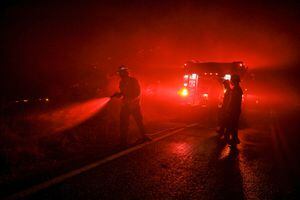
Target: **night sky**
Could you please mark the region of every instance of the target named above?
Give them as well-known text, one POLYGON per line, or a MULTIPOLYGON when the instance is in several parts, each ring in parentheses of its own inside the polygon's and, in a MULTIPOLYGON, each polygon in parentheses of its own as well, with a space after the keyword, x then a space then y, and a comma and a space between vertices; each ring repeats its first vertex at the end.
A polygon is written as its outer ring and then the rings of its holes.
POLYGON ((286 1, 279 3, 272 1, 262 3, 258 1, 245 2, 221 1, 214 3, 207 1, 142 1, 109 1, 87 2, 70 1, 64 3, 52 1, 12 1, 2 2, 1 21, 2 30, 1 36, 2 52, 1 75, 2 89, 5 93, 24 92, 47 91, 54 85, 57 87, 70 84, 87 74, 91 68, 96 67, 102 74, 111 73, 121 64, 127 64, 133 70, 141 74, 166 72, 180 68, 185 61, 193 59, 201 61, 228 61, 243 60, 251 69, 297 69, 300 58, 300 28, 299 24, 300 14, 300 4, 286 1))

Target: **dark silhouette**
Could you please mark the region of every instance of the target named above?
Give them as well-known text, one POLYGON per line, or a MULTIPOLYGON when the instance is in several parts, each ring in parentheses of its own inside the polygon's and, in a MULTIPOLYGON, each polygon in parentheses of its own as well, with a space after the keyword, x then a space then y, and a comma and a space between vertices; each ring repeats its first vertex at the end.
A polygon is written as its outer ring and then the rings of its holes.
POLYGON ((123 65, 119 67, 118 73, 121 79, 119 84, 120 92, 115 93, 112 97, 119 97, 117 98, 123 97, 122 99, 122 103, 120 115, 120 134, 121 146, 126 146, 127 144, 127 138, 129 126, 130 118, 131 114, 134 118, 136 122, 144 141, 150 140, 151 139, 147 137, 145 133, 145 128, 143 122, 143 117, 141 112, 140 103, 140 86, 137 80, 133 77, 129 76, 128 68, 123 65))
POLYGON ((227 128, 226 126, 225 136, 228 143, 229 144, 233 147, 234 147, 241 142, 240 141, 238 137, 238 131, 239 119, 241 112, 241 108, 242 98, 243 92, 239 84, 240 82, 240 77, 237 75, 232 75, 231 78, 230 83, 232 84, 232 88, 230 94, 227 111, 226 111, 228 119, 227 128))
POLYGON ((217 133, 219 133, 219 136, 222 137, 225 133, 225 129, 228 122, 227 123, 226 110, 228 109, 228 105, 230 98, 230 91, 231 93, 230 82, 228 80, 224 80, 223 82, 224 88, 225 90, 223 99, 222 106, 220 110, 219 117, 219 130, 218 128, 217 133))

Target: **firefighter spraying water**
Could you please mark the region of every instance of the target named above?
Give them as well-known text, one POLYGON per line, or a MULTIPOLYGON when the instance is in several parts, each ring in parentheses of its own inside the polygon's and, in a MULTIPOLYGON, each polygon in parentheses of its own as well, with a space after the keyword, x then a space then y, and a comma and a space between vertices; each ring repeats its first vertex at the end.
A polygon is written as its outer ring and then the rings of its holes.
POLYGON ((120 66, 117 72, 121 79, 119 85, 120 91, 115 93, 110 97, 106 97, 94 99, 85 102, 77 103, 68 106, 49 112, 32 115, 28 116, 27 119, 38 124, 44 124, 44 131, 48 133, 56 133, 61 132, 76 126, 82 123, 93 116, 105 107, 109 102, 113 98, 122 98, 122 102, 120 116, 120 145, 125 148, 127 144, 127 138, 130 120, 130 116, 132 115, 136 122, 142 137, 142 141, 147 141, 152 140, 147 137, 143 121, 143 118, 140 106, 140 95, 141 91, 140 86, 137 80, 133 77, 129 76, 128 69, 126 66, 120 66))
POLYGON ((113 98, 122 98, 122 103, 120 115, 120 145, 123 147, 127 145, 127 138, 130 120, 130 116, 132 115, 136 122, 142 137, 142 141, 148 141, 151 139, 146 136, 145 128, 143 122, 143 117, 141 112, 140 103, 140 95, 141 91, 140 86, 137 80, 133 77, 129 76, 128 68, 123 65, 118 68, 118 73, 121 79, 119 84, 120 92, 117 92, 110 97, 113 98))

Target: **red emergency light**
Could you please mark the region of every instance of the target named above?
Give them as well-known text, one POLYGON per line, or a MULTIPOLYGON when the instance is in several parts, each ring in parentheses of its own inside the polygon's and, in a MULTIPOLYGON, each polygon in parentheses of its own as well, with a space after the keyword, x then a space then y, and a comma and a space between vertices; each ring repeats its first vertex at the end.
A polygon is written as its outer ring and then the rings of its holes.
POLYGON ((204 98, 208 98, 208 94, 206 93, 204 93, 203 96, 204 98))
POLYGON ((178 94, 183 97, 185 97, 189 95, 188 89, 186 88, 182 88, 182 89, 178 91, 178 94))
POLYGON ((225 80, 230 80, 231 79, 231 75, 229 74, 225 74, 224 79, 225 80))

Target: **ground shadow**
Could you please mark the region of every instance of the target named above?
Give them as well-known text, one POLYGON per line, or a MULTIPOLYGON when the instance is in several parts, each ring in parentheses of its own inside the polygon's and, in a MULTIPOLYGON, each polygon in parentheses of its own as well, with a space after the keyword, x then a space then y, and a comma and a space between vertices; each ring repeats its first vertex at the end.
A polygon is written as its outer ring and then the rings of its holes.
POLYGON ((217 141, 217 143, 214 160, 212 160, 211 167, 212 165, 215 177, 215 184, 214 189, 215 199, 240 199, 238 200, 244 199, 243 185, 243 181, 240 169, 239 162, 239 150, 236 148, 230 148, 226 145, 224 141, 217 141))
POLYGON ((225 141, 216 136, 209 138, 212 145, 215 145, 215 147, 210 155, 208 166, 208 170, 206 180, 202 182, 205 184, 202 187, 203 193, 202 191, 201 199, 238 199, 240 200, 245 199, 243 189, 243 181, 240 169, 239 162, 239 150, 229 148, 225 141))

